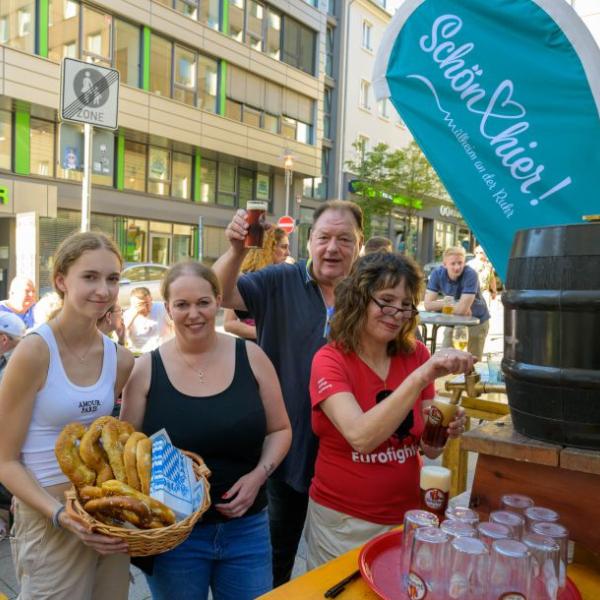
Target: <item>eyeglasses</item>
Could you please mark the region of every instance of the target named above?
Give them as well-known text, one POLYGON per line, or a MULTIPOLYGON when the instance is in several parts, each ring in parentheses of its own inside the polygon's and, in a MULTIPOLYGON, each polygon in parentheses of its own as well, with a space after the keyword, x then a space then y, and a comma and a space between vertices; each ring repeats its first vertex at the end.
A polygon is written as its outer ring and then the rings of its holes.
POLYGON ((391 305, 380 303, 376 298, 372 296, 371 298, 374 303, 378 306, 383 314, 389 316, 393 316, 395 317, 398 313, 402 313, 402 317, 411 318, 417 315, 419 311, 413 304, 409 307, 398 307, 391 305))
MULTIPOLYGON (((403 422, 399 426, 394 433, 400 440, 407 436, 414 425, 414 420, 413 411, 411 410, 407 415, 403 422)), ((378 404, 392 394, 393 390, 384 389, 377 393, 375 399, 378 404)))

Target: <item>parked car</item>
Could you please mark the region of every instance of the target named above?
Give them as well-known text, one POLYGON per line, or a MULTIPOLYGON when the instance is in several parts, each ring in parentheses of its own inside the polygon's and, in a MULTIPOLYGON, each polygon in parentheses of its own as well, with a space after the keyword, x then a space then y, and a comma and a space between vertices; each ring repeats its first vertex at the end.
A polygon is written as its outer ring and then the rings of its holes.
MULTIPOLYGON (((442 261, 436 261, 434 262, 430 262, 423 265, 422 269, 425 276, 425 280, 427 281, 432 271, 443 264, 442 261)), ((466 263, 475 258, 475 255, 471 253, 466 253, 466 263)))
POLYGON ((150 263, 126 263, 124 268, 121 274, 119 296, 119 304, 124 308, 129 306, 131 290, 137 287, 145 287, 149 289, 153 300, 162 301, 160 289, 162 279, 168 268, 168 267, 160 264, 150 263))

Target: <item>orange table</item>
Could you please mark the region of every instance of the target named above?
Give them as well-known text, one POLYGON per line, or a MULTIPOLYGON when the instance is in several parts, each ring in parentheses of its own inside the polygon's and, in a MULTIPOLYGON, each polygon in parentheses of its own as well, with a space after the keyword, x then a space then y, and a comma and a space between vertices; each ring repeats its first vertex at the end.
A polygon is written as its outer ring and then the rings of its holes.
MULTIPOLYGON (((322 566, 294 579, 288 583, 262 596, 257 600, 323 600, 325 591, 358 568, 359 547, 329 562, 322 566)), ((568 574, 580 590, 583 600, 598 600, 600 596, 600 573, 589 568, 576 565, 571 565, 568 570, 568 574)), ((348 584, 343 592, 338 596, 338 600, 378 600, 379 596, 371 590, 365 582, 360 578, 348 584)))

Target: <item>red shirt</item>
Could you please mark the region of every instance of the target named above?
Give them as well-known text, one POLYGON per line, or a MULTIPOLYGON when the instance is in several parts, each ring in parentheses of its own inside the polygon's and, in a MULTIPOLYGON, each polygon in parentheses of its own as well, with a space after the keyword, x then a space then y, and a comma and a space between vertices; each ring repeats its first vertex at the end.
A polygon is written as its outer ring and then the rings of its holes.
POLYGON ((401 524, 405 511, 419 507, 419 475, 421 463, 418 451, 420 438, 423 430, 422 401, 432 399, 435 392, 433 382, 423 390, 413 409, 414 423, 409 435, 401 439, 393 435, 370 453, 364 454, 354 450, 319 407, 320 403, 336 393, 351 392, 364 412, 376 405, 376 395, 384 389, 393 390, 401 384, 408 375, 429 359, 430 353, 420 341, 412 354, 393 355, 386 383, 354 353, 346 354, 331 344, 326 345, 317 352, 313 360, 310 384, 312 411, 312 427, 319 440, 319 449, 309 494, 314 501, 324 506, 367 521, 380 524, 401 524))

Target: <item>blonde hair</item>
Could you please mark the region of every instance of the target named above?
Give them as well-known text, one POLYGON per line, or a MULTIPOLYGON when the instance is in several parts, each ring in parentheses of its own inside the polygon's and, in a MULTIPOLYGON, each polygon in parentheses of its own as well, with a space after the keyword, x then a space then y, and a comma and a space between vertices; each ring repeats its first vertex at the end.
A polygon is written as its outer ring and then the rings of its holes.
POLYGON ((459 255, 464 257, 466 256, 466 252, 463 246, 452 246, 447 248, 446 248, 443 253, 443 257, 444 259, 448 257, 449 256, 454 256, 459 255))
POLYGON ((65 294, 56 285, 56 278, 60 275, 66 275, 69 269, 85 252, 100 249, 106 249, 113 253, 119 261, 120 270, 124 264, 119 250, 115 243, 108 236, 99 232, 77 232, 64 239, 57 249, 54 255, 54 261, 52 277, 53 287, 62 300, 65 294))
POLYGON ((161 285, 161 293, 165 302, 169 303, 170 293, 170 287, 173 282, 182 276, 191 275, 198 277, 207 281, 210 284, 215 298, 221 294, 221 290, 219 281, 213 270, 199 262, 191 260, 185 260, 175 264, 169 268, 163 278, 161 285))
POLYGON ((244 273, 257 271, 274 263, 274 254, 276 246, 288 235, 281 228, 271 228, 266 232, 264 237, 263 248, 255 248, 250 250, 243 261, 240 271, 244 273))

